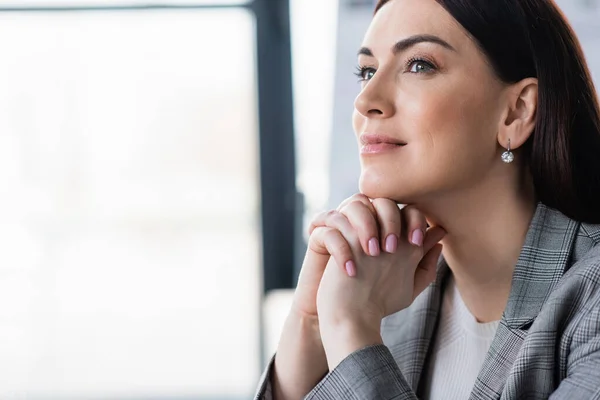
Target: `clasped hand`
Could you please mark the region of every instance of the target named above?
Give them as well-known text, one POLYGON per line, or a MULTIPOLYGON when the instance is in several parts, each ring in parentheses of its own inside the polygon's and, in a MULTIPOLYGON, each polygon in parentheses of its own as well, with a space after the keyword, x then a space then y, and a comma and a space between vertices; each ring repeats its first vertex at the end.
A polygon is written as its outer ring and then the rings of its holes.
MULTIPOLYGON (((445 231, 439 227, 428 228, 424 216, 416 208, 409 206, 400 209, 394 201, 386 199, 371 199, 359 194, 347 199, 335 210, 320 214, 313 221, 309 229, 309 252, 328 259, 316 291, 316 312, 319 322, 319 327, 329 366, 331 370, 348 355, 362 347, 381 343, 380 328, 382 319, 409 306, 417 296, 435 279, 437 263, 442 247, 438 242, 444 237, 445 231)), ((318 275, 311 271, 306 271, 306 260, 298 286, 303 285, 302 274, 310 274, 314 284, 318 275)))

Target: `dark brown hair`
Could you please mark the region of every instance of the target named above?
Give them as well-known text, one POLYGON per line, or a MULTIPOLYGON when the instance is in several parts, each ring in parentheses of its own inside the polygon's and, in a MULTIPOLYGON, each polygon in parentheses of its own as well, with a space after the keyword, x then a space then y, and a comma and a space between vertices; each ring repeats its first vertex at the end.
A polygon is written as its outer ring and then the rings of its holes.
MULTIPOLYGON (((597 95, 579 42, 572 29, 561 12, 552 0, 436 0, 468 31, 490 62, 499 78, 506 83, 514 83, 531 76, 538 79, 538 107, 534 132, 524 146, 521 152, 526 159, 531 172, 538 200, 575 220, 592 223, 600 223, 600 113, 597 95)), ((376 12, 391 0, 380 0, 376 6, 376 12)))

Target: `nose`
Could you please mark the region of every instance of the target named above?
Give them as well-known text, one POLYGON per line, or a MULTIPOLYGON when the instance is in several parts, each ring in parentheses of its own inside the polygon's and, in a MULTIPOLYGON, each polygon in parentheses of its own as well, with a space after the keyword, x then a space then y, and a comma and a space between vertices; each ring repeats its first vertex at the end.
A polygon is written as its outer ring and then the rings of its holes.
POLYGON ((394 82, 387 82, 380 78, 376 75, 365 85, 355 100, 354 106, 358 113, 367 118, 383 119, 392 117, 395 112, 395 108, 393 91, 395 86, 394 82))

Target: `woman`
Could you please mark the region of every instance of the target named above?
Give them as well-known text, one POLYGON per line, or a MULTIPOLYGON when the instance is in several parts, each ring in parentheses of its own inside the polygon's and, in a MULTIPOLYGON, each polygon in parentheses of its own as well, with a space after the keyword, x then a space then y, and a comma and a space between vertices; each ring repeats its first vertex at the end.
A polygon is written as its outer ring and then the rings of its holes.
POLYGON ((600 113, 596 94, 578 42, 552 0, 381 0, 358 55, 361 91, 356 100, 353 121, 361 158, 360 194, 345 201, 339 208, 315 217, 299 282, 274 360, 262 379, 257 398, 294 399, 468 399, 585 399, 600 398, 600 245, 600 162, 600 113))

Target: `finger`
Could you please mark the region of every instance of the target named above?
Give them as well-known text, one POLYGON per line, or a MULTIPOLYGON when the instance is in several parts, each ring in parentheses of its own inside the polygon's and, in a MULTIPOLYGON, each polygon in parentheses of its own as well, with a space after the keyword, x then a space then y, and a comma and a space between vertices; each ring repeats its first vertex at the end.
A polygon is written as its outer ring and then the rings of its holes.
POLYGON ((357 234, 361 246, 366 255, 377 256, 380 254, 379 237, 379 229, 376 217, 362 202, 357 201, 349 203, 340 212, 345 215, 357 234))
POLYGON ((357 201, 363 204, 374 214, 376 213, 374 206, 372 204, 370 199, 365 195, 361 193, 358 193, 346 199, 338 206, 337 210, 340 211, 349 204, 357 201))
POLYGON ((397 249, 402 227, 402 219, 400 210, 396 202, 388 199, 378 198, 371 201, 376 211, 377 220, 379 228, 381 241, 381 248, 385 250, 388 253, 394 253, 397 249))
POLYGON ((446 236, 446 232, 442 227, 436 226, 428 229, 426 233, 424 241, 423 248, 424 253, 428 252, 441 240, 446 236))
POLYGON ((427 223, 424 215, 418 209, 413 206, 405 206, 402 211, 405 223, 405 233, 407 238, 410 243, 418 247, 422 247, 423 246, 427 228, 427 223))
POLYGON ((326 211, 320 213, 313 217, 310 224, 309 223, 308 232, 309 237, 318 226, 324 226, 324 221, 326 217, 326 214, 330 211, 326 211))
POLYGON ((369 198, 365 194, 358 193, 346 199, 338 206, 336 210, 325 211, 318 214, 314 217, 309 226, 308 231, 309 236, 315 228, 319 226, 324 226, 326 225, 325 221, 330 214, 339 211, 349 204, 353 202, 359 202, 363 204, 375 215, 376 211, 369 198))
POLYGON ((308 234, 311 235, 316 228, 319 227, 326 226, 326 221, 328 217, 332 214, 338 212, 335 210, 328 210, 330 211, 325 211, 318 214, 313 218, 309 226, 308 230, 308 234))
POLYGON ((339 230, 350 245, 358 247, 360 246, 357 232, 345 215, 335 210, 332 210, 318 215, 312 222, 310 228, 310 234, 318 227, 330 227, 339 230))
POLYGON ((337 265, 351 277, 356 275, 356 269, 351 248, 340 231, 336 229, 328 227, 318 227, 313 232, 309 239, 309 248, 315 252, 321 254, 328 254, 333 257, 337 265))
POLYGON ((436 277, 437 267, 438 262, 443 246, 440 244, 435 244, 425 255, 417 267, 415 271, 414 281, 413 298, 414 299, 434 281, 436 277))

